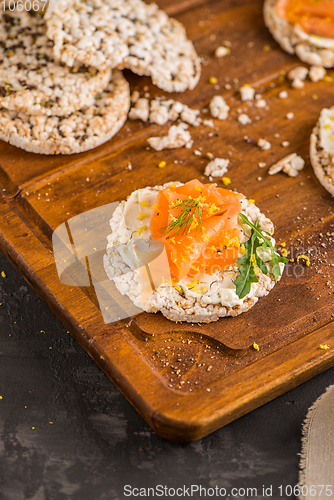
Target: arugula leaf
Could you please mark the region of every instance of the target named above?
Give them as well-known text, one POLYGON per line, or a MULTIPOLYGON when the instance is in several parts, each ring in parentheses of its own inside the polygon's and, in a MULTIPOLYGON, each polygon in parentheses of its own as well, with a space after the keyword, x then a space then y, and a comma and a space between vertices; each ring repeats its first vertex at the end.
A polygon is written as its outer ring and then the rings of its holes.
POLYGON ((254 254, 255 248, 255 244, 256 236, 252 235, 250 239, 243 244, 245 250, 245 254, 243 256, 238 258, 237 263, 240 267, 239 271, 240 273, 234 282, 236 288, 236 292, 240 299, 242 298, 250 292, 251 283, 258 282, 258 279, 251 259, 254 254))
POLYGON ((248 241, 243 244, 245 250, 245 254, 237 259, 237 263, 239 267, 239 276, 235 279, 236 292, 239 298, 243 298, 249 293, 253 282, 258 282, 257 276, 260 270, 265 274, 268 274, 268 269, 264 261, 259 256, 257 253, 257 249, 265 251, 269 248, 270 250, 271 260, 273 268, 272 271, 276 283, 281 274, 279 263, 288 261, 288 259, 282 257, 277 253, 277 249, 273 246, 269 238, 271 234, 261 229, 258 220, 253 225, 244 214, 240 213, 240 217, 244 223, 251 227, 251 235, 248 241))

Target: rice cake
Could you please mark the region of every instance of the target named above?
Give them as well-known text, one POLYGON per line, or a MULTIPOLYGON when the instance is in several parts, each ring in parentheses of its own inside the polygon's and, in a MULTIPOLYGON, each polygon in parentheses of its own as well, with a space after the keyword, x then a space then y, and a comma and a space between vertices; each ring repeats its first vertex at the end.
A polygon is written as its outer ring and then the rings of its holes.
POLYGON ((106 88, 111 76, 111 69, 98 70, 84 66, 70 68, 53 60, 53 43, 47 38, 45 21, 39 14, 15 10, 13 11, 0 11, 0 106, 7 109, 20 111, 31 115, 37 114, 65 116, 83 107, 92 105, 94 101, 94 95, 106 88))
POLYGON ((299 24, 293 24, 278 15, 276 9, 278 0, 265 0, 264 7, 264 17, 265 23, 274 38, 286 52, 297 55, 301 60, 311 65, 318 65, 329 68, 334 66, 334 39, 319 36, 306 33, 299 24))
POLYGON ((54 52, 56 57, 67 65, 82 64, 99 68, 112 67, 127 68, 140 75, 151 76, 153 83, 167 92, 181 92, 195 87, 200 77, 200 60, 191 41, 188 40, 183 25, 176 20, 171 18, 155 4, 147 4, 141 0, 91 0, 87 2, 82 0, 56 0, 53 11, 48 10, 45 15, 48 28, 47 35, 54 43, 54 52))
POLYGON ((310 160, 316 176, 324 188, 334 197, 334 150, 332 145, 334 144, 333 128, 334 122, 334 106, 329 109, 324 108, 321 112, 319 119, 311 134, 310 143, 310 160))
MULTIPOLYGON (((136 241, 145 240, 150 242, 150 233, 148 228, 153 209, 160 191, 169 187, 182 186, 182 183, 176 182, 159 186, 143 188, 133 192, 127 201, 122 201, 115 211, 110 221, 111 233, 108 237, 108 243, 106 253, 104 257, 104 267, 109 279, 113 280, 120 293, 129 297, 136 306, 147 312, 160 312, 172 321, 199 322, 207 323, 215 321, 222 317, 235 316, 247 311, 256 304, 259 298, 268 294, 275 284, 275 280, 272 271, 271 262, 266 262, 269 271, 267 275, 259 271, 257 283, 252 283, 251 290, 242 300, 236 295, 234 281, 240 273, 236 264, 230 267, 228 272, 217 271, 210 276, 211 281, 208 285, 208 291, 190 293, 189 284, 182 279, 178 282, 172 279, 169 283, 164 282, 148 295, 143 291, 140 270, 131 264, 128 248, 136 241), (214 294, 221 294, 218 302, 210 297, 214 294), (148 212, 144 220, 145 225, 143 230, 142 211, 148 212)), ((245 214, 251 222, 259 221, 261 229, 273 234, 274 228, 273 224, 254 204, 243 197, 241 201, 241 213, 245 214)), ((242 234, 241 243, 247 241, 250 236, 248 229, 239 221, 239 226, 242 234)), ((281 274, 285 264, 280 263, 281 274)), ((154 276, 151 274, 150 280, 155 282, 154 276)), ((275 240, 271 237, 271 241, 275 245, 275 240)))
POLYGON ((111 81, 106 89, 95 97, 94 103, 90 106, 77 111, 66 117, 39 115, 30 115, 22 112, 0 109, 0 139, 27 151, 42 154, 66 154, 79 153, 96 147, 104 143, 114 136, 123 125, 126 120, 130 104, 130 98, 129 85, 120 71, 114 69, 111 81))

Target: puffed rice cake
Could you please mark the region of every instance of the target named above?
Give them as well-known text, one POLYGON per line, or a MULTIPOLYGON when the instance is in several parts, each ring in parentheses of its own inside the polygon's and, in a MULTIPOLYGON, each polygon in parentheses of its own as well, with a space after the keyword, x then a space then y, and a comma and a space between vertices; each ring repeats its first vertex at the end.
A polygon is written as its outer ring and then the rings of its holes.
POLYGON ((171 18, 155 4, 147 4, 141 0, 71 0, 58 0, 53 4, 54 10, 46 12, 45 17, 48 26, 47 35, 54 43, 55 57, 70 66, 78 63, 99 68, 110 67, 127 68, 140 75, 151 76, 153 83, 167 92, 181 92, 195 87, 200 77, 200 60, 191 41, 187 39, 185 29, 181 23, 171 18))
POLYGON ((291 54, 296 54, 300 60, 312 65, 319 65, 325 67, 333 67, 334 63, 334 39, 332 47, 325 48, 318 46, 317 41, 318 37, 313 37, 314 43, 312 43, 312 37, 307 36, 298 25, 294 25, 277 15, 276 10, 277 0, 265 0, 264 7, 264 17, 265 23, 274 38, 285 51, 291 54))
MULTIPOLYGON (((171 321, 180 322, 199 322, 208 323, 216 321, 221 317, 236 316, 247 311, 255 305, 260 297, 266 296, 275 285, 275 281, 272 271, 271 263, 268 263, 268 275, 259 270, 258 282, 252 284, 250 293, 241 299, 241 303, 233 307, 219 304, 206 304, 202 296, 192 297, 184 297, 180 291, 180 286, 164 285, 153 291, 144 306, 141 300, 141 284, 140 273, 138 269, 133 270, 123 259, 119 251, 120 245, 143 238, 147 238, 146 231, 140 234, 125 225, 126 201, 122 201, 115 211, 110 221, 111 233, 108 237, 108 242, 106 252, 104 256, 104 268, 109 279, 113 281, 121 294, 129 297, 137 307, 151 313, 159 311, 171 321)), ((241 210, 254 224, 257 219, 261 229, 273 235, 274 229, 273 223, 252 203, 244 197, 241 201, 241 210)), ((151 192, 151 196, 172 185, 182 186, 180 182, 171 183, 135 191, 131 196, 147 189, 151 192)), ((250 238, 240 223, 240 228, 242 232, 242 243, 250 238)), ((238 275, 238 265, 233 265, 231 271, 235 279, 238 275)), ((220 273, 218 272, 212 276, 213 283, 220 279, 220 273)), ((280 263, 281 274, 284 268, 284 264, 280 263)), ((151 203, 155 203, 155 199, 151 197, 151 203)), ((276 240, 272 239, 273 245, 276 240)))
POLYGON ((45 21, 41 15, 23 10, 6 11, 0 10, 0 106, 7 109, 20 111, 31 115, 37 114, 65 116, 94 102, 94 95, 106 88, 111 76, 110 69, 99 70, 83 66, 70 68, 53 60, 53 42, 47 39, 45 21))
MULTIPOLYGON (((318 121, 312 132, 310 140, 310 160, 315 174, 319 181, 326 190, 334 197, 334 158, 332 157, 321 148, 320 141, 320 124, 318 119, 318 121)), ((330 109, 332 109, 334 114, 334 106, 330 109)))
POLYGON ((92 149, 104 143, 113 137, 120 129, 126 120, 130 105, 130 98, 129 85, 119 70, 113 70, 112 78, 107 88, 102 92, 96 95, 92 105, 75 112, 68 116, 29 115, 22 112, 0 109, 0 139, 27 151, 42 154, 67 154, 78 153, 92 149))

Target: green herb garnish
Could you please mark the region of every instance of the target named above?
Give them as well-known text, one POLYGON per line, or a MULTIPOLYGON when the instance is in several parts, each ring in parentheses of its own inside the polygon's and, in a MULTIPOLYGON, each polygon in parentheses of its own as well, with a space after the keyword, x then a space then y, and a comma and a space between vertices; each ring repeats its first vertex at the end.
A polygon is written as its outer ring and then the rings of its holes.
POLYGON ((244 214, 240 213, 240 217, 244 223, 248 225, 252 229, 250 239, 243 244, 246 253, 243 256, 238 258, 237 262, 240 274, 234 282, 236 286, 236 292, 239 298, 243 298, 249 293, 253 282, 258 282, 258 278, 257 276, 260 269, 266 275, 268 271, 266 264, 257 254, 257 249, 264 251, 269 248, 271 257, 273 275, 276 283, 281 274, 279 263, 288 261, 288 259, 282 257, 277 253, 277 249, 273 246, 268 236, 271 237, 270 233, 261 229, 258 220, 253 225, 244 214))
POLYGON ((202 231, 202 210, 203 202, 199 199, 187 199, 175 203, 171 208, 176 209, 181 208, 182 210, 176 217, 172 217, 171 221, 165 229, 164 233, 165 235, 174 230, 176 234, 186 234, 191 230, 193 225, 197 228, 198 224, 202 231))

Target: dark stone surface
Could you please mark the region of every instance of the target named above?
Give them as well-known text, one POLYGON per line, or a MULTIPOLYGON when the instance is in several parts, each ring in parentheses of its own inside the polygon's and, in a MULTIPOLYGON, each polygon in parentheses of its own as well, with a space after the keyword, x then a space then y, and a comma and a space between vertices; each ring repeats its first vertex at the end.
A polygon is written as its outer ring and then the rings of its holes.
MULTIPOLYGON (((0 270, 7 274, 0 279, 0 396, 0 500, 115 500, 124 498, 124 486, 152 488, 159 485, 175 488, 195 484, 207 488, 257 488, 256 498, 263 499, 262 487, 273 487, 272 499, 295 497, 286 495, 280 496, 278 485, 295 485, 298 480, 298 469, 302 423, 309 407, 327 386, 334 383, 334 368, 328 371, 196 443, 186 446, 172 444, 159 438, 149 427, 6 260, 0 253, 0 270)), ((252 498, 242 491, 234 498, 252 498)), ((192 498, 203 498, 197 492, 192 498)), ((165 495, 156 498, 169 498, 165 495)))

